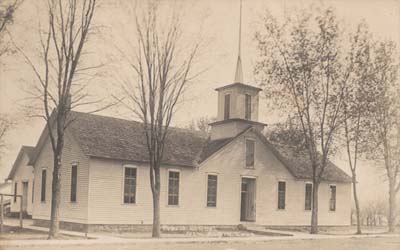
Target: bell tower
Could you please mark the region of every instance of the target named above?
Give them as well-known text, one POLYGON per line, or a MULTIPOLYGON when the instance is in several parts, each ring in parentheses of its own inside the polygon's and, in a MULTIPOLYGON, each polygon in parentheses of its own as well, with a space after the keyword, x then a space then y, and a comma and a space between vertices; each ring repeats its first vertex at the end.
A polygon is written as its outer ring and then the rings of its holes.
POLYGON ((242 1, 240 1, 240 11, 238 55, 234 80, 234 83, 223 86, 216 89, 218 93, 218 110, 217 121, 210 124, 211 128, 211 140, 214 140, 233 137, 249 127, 252 127, 261 132, 266 124, 258 122, 258 116, 259 96, 260 88, 249 85, 243 83, 243 74, 241 58, 241 31, 242 9, 242 1))

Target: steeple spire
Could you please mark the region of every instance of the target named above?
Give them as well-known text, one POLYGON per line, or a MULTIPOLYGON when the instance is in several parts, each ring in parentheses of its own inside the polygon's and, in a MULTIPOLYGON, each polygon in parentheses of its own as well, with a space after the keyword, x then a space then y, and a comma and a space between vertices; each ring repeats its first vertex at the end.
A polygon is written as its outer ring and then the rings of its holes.
POLYGON ((236 68, 234 83, 235 82, 243 83, 243 74, 241 58, 241 34, 242 16, 242 0, 240 0, 240 11, 239 30, 239 37, 238 52, 238 56, 236 68))

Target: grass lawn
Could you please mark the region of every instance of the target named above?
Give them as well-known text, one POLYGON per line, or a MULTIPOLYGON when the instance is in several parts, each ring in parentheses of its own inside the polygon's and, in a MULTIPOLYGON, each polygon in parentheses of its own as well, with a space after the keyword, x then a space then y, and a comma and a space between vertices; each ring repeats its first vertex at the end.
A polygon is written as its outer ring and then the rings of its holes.
MULTIPOLYGON (((4 225, 3 227, 3 231, 0 235, 0 247, 1 245, 1 240, 20 240, 47 239, 48 234, 45 232, 34 230, 23 228, 4 225)), ((84 237, 72 236, 64 235, 60 235, 60 239, 84 239, 84 237)))

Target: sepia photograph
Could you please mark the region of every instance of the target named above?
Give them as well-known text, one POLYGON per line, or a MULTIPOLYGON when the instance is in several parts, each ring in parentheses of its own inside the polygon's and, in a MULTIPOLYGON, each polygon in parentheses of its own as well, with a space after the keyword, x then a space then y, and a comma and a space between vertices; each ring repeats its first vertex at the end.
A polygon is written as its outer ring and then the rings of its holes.
POLYGON ((0 250, 104 250, 109 249, 138 250, 400 250, 400 0, 0 0, 0 250))

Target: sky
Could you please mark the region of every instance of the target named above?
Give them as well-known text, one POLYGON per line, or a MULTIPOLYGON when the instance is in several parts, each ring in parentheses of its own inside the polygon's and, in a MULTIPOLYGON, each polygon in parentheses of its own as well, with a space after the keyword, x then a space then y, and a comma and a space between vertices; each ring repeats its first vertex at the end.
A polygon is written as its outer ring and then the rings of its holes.
MULTIPOLYGON (((200 55, 195 62, 193 73, 199 73, 186 92, 173 121, 174 126, 185 126, 195 119, 206 116, 215 118, 217 110, 217 96, 214 89, 233 82, 238 48, 239 0, 194 0, 178 1, 162 0, 168 7, 181 10, 181 22, 184 35, 182 44, 190 47, 192 40, 201 41, 200 55)), ((132 51, 131 43, 134 33, 134 19, 132 9, 127 7, 127 0, 99 0, 100 4, 93 21, 97 31, 92 34, 86 48, 88 53, 84 62, 92 65, 105 64, 89 79, 92 93, 110 99, 110 94, 119 95, 119 83, 129 77, 129 73, 122 69, 126 69, 126 59, 132 51)), ((0 112, 8 114, 17 119, 18 124, 8 135, 6 153, 0 160, 0 180, 6 178, 21 145, 35 145, 44 126, 43 119, 26 119, 26 115, 21 109, 22 104, 26 104, 27 91, 34 78, 32 70, 25 62, 20 53, 14 53, 3 59, 0 70, 0 112)), ((354 27, 361 19, 365 19, 375 36, 384 39, 400 40, 400 1, 390 0, 325 0, 323 4, 333 6, 347 27, 354 27)), ((256 85, 252 71, 257 59, 257 54, 254 34, 260 27, 260 19, 267 8, 274 16, 281 17, 287 12, 322 1, 300 0, 243 0, 242 29, 242 60, 245 83, 256 85)), ((33 58, 37 55, 39 46, 38 28, 45 26, 45 16, 42 1, 32 0, 25 0, 16 13, 15 21, 9 28, 10 34, 17 45, 29 56, 33 58)), ((383 171, 373 164, 365 162, 360 165, 359 182, 361 195, 366 200, 378 199, 386 187, 382 175, 383 171)), ((267 107, 262 99, 260 103, 260 121, 270 124, 278 120, 274 112, 267 107)), ((101 112, 101 114, 131 119, 135 119, 128 111, 118 106, 101 112)), ((343 156, 337 156, 333 161, 348 173, 348 168, 343 156)))

